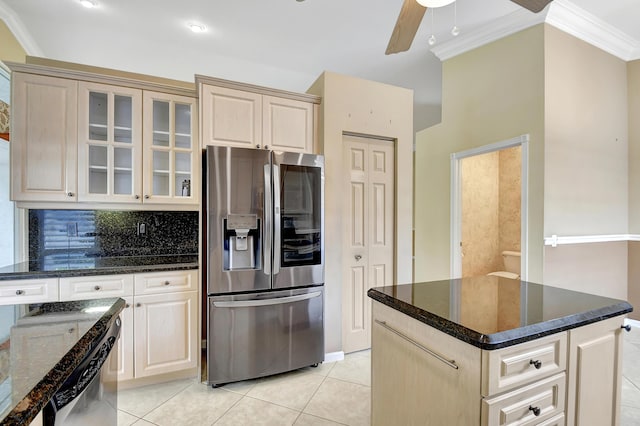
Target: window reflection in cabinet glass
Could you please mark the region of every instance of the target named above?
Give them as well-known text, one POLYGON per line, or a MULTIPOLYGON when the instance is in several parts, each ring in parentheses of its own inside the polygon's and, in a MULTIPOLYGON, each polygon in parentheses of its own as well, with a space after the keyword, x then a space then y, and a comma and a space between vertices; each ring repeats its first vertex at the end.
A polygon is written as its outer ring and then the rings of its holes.
POLYGON ((170 140, 170 130, 169 103, 163 101, 153 100, 153 145, 168 147, 170 140))
POLYGON ((90 92, 89 95, 89 133, 88 137, 90 140, 105 141, 107 140, 107 128, 108 106, 108 97, 106 93, 90 92))
POLYGON ((106 146, 101 146, 91 145, 89 148, 89 192, 95 194, 107 194, 107 162, 108 154, 106 146))
POLYGON ((114 95, 114 142, 131 143, 132 139, 132 98, 129 96, 114 95))
POLYGON ((133 193, 132 168, 132 150, 129 148, 114 148, 114 193, 127 195, 133 193))
POLYGON ((175 146, 178 148, 183 148, 187 149, 191 148, 191 105, 175 103, 175 146))

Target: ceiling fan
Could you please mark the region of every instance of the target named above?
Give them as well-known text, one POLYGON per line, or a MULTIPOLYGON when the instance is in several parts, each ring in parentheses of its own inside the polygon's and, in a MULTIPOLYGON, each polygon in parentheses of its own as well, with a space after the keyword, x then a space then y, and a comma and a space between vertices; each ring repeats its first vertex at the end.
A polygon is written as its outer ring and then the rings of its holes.
MULTIPOLYGON (((391 37, 385 53, 386 55, 407 51, 410 47, 427 8, 418 2, 418 0, 404 0, 403 4, 391 37)), ((510 0, 513 2, 535 13, 539 12, 545 8, 552 0, 510 0)), ((443 2, 446 4, 451 2, 443 2)))

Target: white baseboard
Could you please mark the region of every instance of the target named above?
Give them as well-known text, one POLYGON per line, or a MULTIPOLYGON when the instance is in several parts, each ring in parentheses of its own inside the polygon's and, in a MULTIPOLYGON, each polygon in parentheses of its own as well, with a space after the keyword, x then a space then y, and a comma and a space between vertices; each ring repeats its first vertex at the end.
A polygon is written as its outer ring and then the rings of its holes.
POLYGON ((337 351, 339 352, 326 353, 325 356, 324 361, 325 363, 332 362, 340 361, 344 360, 344 352, 342 351, 337 351))

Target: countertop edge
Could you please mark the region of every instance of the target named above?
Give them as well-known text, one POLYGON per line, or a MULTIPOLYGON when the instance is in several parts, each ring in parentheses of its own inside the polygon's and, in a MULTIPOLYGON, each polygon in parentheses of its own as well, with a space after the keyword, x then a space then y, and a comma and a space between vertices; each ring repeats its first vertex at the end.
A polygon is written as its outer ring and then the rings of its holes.
POLYGON ((187 270, 199 269, 199 263, 178 263, 176 264, 165 264, 138 266, 108 267, 93 269, 82 269, 49 271, 31 271, 0 274, 0 284, 4 281, 51 278, 63 278, 81 276, 110 275, 117 275, 152 272, 187 270))
POLYGON ((373 288, 368 290, 367 294, 370 298, 379 302, 408 316, 462 341, 484 350, 494 350, 503 348, 586 325, 631 312, 633 308, 628 302, 624 301, 607 307, 546 321, 538 324, 533 324, 515 329, 488 335, 482 334, 447 319, 431 313, 408 303, 394 298, 373 288))
POLYGON ((119 297, 112 305, 80 339, 61 359, 7 415, 0 422, 4 426, 18 426, 30 424, 80 363, 90 348, 91 343, 111 326, 125 306, 125 301, 119 297))

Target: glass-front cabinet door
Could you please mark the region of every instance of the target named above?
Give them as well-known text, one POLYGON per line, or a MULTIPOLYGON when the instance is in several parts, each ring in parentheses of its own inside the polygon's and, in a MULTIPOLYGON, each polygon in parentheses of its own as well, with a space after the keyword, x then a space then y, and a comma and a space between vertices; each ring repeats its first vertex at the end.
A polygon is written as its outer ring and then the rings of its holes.
POLYGON ((144 134, 144 203, 163 203, 197 204, 199 197, 199 175, 194 174, 198 164, 196 132, 197 126, 196 99, 189 97, 144 91, 144 120, 145 125, 144 134))
POLYGON ((85 82, 80 82, 78 100, 78 180, 79 184, 78 201, 115 202, 140 202, 142 190, 141 170, 142 162, 142 90, 85 82))

